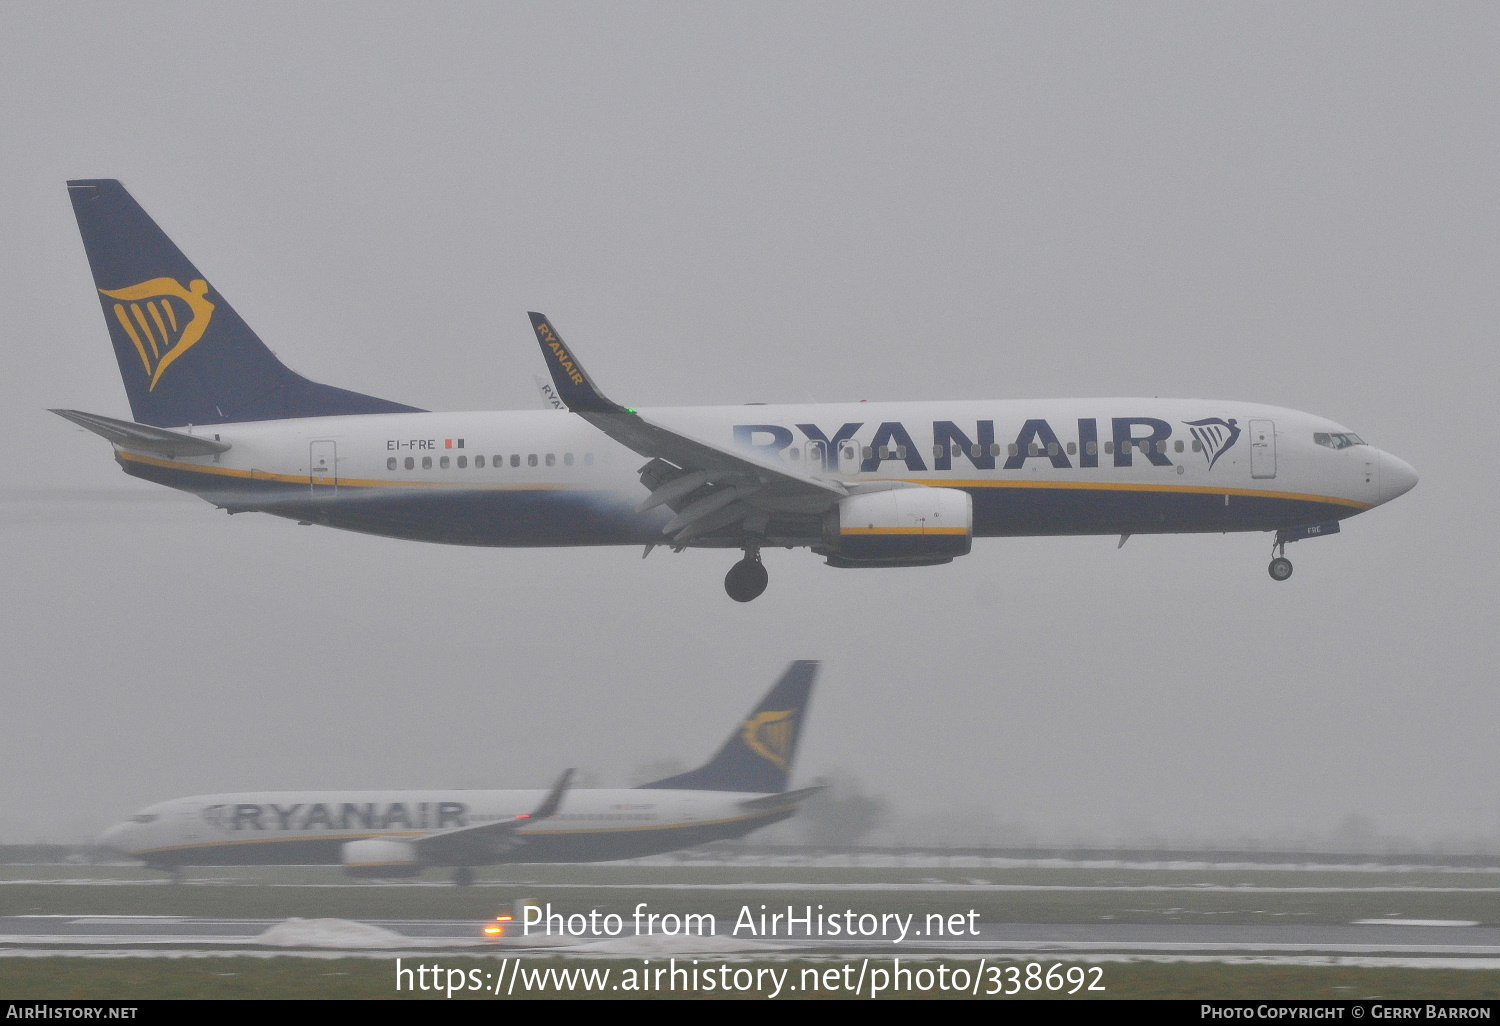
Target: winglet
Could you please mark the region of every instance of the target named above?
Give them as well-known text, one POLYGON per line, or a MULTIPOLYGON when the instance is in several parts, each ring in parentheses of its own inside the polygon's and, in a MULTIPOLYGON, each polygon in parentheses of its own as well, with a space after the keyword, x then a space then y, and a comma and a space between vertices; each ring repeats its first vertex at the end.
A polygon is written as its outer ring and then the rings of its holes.
POLYGON ((530 318, 559 397, 570 411, 582 413, 626 413, 631 412, 607 399, 596 389, 591 380, 544 315, 530 311, 530 318))
POLYGON ((552 789, 539 806, 530 813, 529 819, 536 820, 549 818, 556 813, 570 784, 575 770, 570 768, 563 772, 552 789))

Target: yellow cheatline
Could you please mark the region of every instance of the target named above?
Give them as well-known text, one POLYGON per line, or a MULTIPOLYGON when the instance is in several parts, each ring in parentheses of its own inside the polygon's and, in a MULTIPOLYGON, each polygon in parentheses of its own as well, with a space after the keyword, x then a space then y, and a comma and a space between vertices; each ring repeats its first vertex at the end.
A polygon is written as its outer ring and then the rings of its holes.
POLYGON ((846 535, 951 535, 960 536, 968 533, 967 529, 960 527, 916 527, 841 527, 840 533, 846 535))
POLYGON ((1342 505, 1361 510, 1373 508, 1373 504, 1334 496, 1233 487, 1119 482, 990 480, 983 479, 963 480, 933 480, 929 481, 902 479, 910 483, 933 487, 974 488, 1009 488, 1135 491, 1166 493, 1219 495, 1289 499, 1342 505))

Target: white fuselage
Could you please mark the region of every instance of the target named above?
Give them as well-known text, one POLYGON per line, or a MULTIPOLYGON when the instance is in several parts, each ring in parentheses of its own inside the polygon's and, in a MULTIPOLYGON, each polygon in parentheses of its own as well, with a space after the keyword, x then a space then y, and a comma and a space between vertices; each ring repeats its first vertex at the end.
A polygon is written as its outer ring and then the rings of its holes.
MULTIPOLYGON (((194 796, 151 805, 101 835, 98 843, 157 866, 279 864, 339 864, 342 847, 349 842, 374 838, 406 840, 447 830, 506 820, 534 809, 547 795, 540 790, 435 790, 259 792, 194 796)), ((788 810, 747 807, 742 803, 765 796, 733 792, 644 789, 580 789, 566 792, 558 813, 514 831, 525 843, 517 847, 517 862, 586 861, 634 857, 743 834, 785 816, 788 810)))
MULTIPOLYGON (((812 476, 847 484, 895 481, 966 490, 973 499, 974 536, 1269 530, 1341 519, 1388 501, 1414 486, 1416 473, 1400 459, 1364 443, 1333 447, 1317 437, 1351 437, 1348 429, 1325 418, 1273 406, 1209 400, 1109 398, 669 408, 639 411, 657 425, 812 476)), ((120 450, 117 457, 130 473, 199 494, 233 511, 257 510, 369 533, 473 545, 578 545, 652 542, 671 512, 661 508, 638 514, 634 507, 647 493, 636 474, 644 460, 568 411, 404 413, 241 423, 186 430, 231 444, 217 456, 167 458, 120 450)), ((764 544, 813 545, 817 533, 805 523, 771 520, 764 544)), ((693 544, 722 544, 709 535, 693 544)))

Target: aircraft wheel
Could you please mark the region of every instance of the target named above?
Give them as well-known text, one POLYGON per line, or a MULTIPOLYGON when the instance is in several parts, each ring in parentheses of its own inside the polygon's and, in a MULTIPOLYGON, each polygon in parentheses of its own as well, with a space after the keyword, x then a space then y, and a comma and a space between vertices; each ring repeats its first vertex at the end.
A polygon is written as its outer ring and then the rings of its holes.
POLYGON ((459 867, 455 869, 454 878, 454 885, 462 887, 467 887, 473 885, 475 875, 473 870, 468 867, 459 867))
POLYGON ((1273 580, 1282 581, 1289 579, 1293 571, 1292 561, 1284 557, 1277 557, 1270 562, 1268 571, 1273 580))
POLYGON ((768 573, 758 555, 748 555, 736 564, 728 571, 725 580, 725 591, 735 602, 747 603, 760 596, 766 589, 768 582, 768 573))

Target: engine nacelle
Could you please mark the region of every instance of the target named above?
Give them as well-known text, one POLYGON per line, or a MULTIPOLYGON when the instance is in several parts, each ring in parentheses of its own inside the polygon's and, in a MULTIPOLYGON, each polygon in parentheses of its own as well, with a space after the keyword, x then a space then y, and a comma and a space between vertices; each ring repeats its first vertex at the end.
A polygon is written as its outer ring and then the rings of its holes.
POLYGON ((819 550, 834 567, 915 566, 945 563, 971 551, 973 519, 971 496, 960 489, 929 487, 909 487, 857 494, 844 499, 825 516, 823 528, 824 548, 819 550))
POLYGON ((382 878, 415 876, 422 870, 415 846, 405 841, 372 838, 352 841, 342 845, 341 858, 345 872, 351 876, 382 878))

